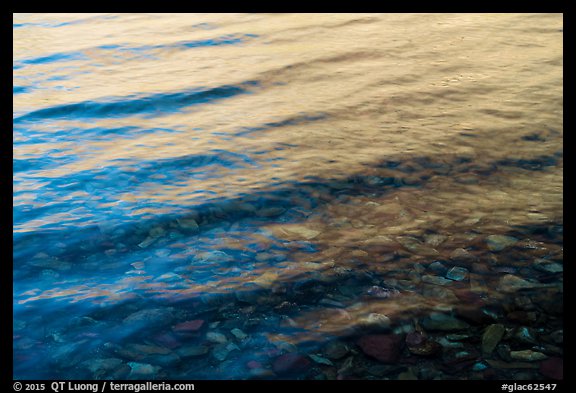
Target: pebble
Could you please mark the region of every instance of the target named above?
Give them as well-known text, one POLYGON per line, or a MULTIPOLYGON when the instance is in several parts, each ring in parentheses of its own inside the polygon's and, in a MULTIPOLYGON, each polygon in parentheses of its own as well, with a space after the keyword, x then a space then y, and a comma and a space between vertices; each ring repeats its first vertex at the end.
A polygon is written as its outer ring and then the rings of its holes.
POLYGON ((308 240, 312 239, 318 236, 321 232, 316 230, 311 229, 301 225, 291 225, 284 228, 289 232, 299 236, 308 240))
POLYGON ((276 358, 273 363, 272 368, 275 373, 282 375, 300 373, 307 370, 311 363, 306 357, 302 355, 297 353, 291 352, 292 353, 287 353, 276 358))
POLYGON ((173 308, 169 307, 168 308, 164 308, 146 309, 138 311, 130 315, 123 320, 123 323, 127 325, 142 324, 146 324, 146 328, 154 327, 158 327, 169 323, 173 318, 173 308))
POLYGON ((216 250, 217 251, 204 252, 198 255, 197 259, 203 262, 207 262, 213 264, 223 264, 234 261, 234 258, 226 253, 225 252, 216 250))
POLYGON ((475 256, 468 251, 462 248, 456 248, 450 255, 450 259, 455 260, 467 261, 474 260, 475 256))
POLYGON ((179 347, 182 345, 175 335, 169 332, 165 333, 162 333, 158 334, 153 337, 154 342, 163 346, 170 349, 174 349, 179 347))
POLYGON ((501 324, 493 324, 487 327, 482 337, 482 342, 481 346, 482 352, 486 355, 490 355, 496 347, 501 340, 504 335, 506 331, 505 327, 501 324))
POLYGON ((533 267, 537 270, 547 273, 551 273, 551 274, 564 272, 563 271, 563 265, 559 263, 551 262, 544 259, 539 259, 534 262, 533 267))
POLYGON ((437 273, 438 274, 445 275, 448 269, 443 263, 439 261, 434 261, 436 262, 432 262, 427 268, 437 273))
POLYGON ((198 233, 200 228, 199 227, 198 223, 192 218, 182 218, 177 220, 179 227, 189 233, 198 233))
POLYGON ((246 339, 248 336, 248 335, 238 328, 235 328, 230 331, 232 335, 234 335, 237 339, 242 340, 246 339))
POLYGON ((488 368, 488 367, 485 363, 481 362, 478 362, 474 364, 472 368, 473 371, 482 371, 488 368))
POLYGON ((233 348, 229 347, 229 345, 225 344, 218 344, 213 348, 212 353, 211 351, 213 357, 219 361, 224 361, 227 357, 231 350, 238 348, 239 347, 233 348))
POLYGON ((253 283, 263 288, 269 288, 273 286, 280 276, 276 273, 268 271, 266 271, 266 272, 258 276, 258 277, 251 281, 253 283))
POLYGON ((390 298, 399 295, 399 291, 395 289, 385 288, 378 286, 373 286, 368 289, 367 294, 370 296, 378 298, 390 298))
POLYGON ((422 282, 435 285, 440 285, 442 286, 447 285, 452 283, 454 281, 444 278, 444 277, 429 275, 423 275, 421 279, 422 279, 422 282))
POLYGON ((438 246, 444 242, 447 238, 447 236, 438 234, 429 234, 424 236, 425 242, 427 244, 434 248, 438 246))
POLYGON ((422 291, 422 295, 434 299, 440 299, 450 304, 457 303, 458 299, 454 293, 448 288, 442 286, 434 285, 430 285, 424 287, 422 291))
POLYGON ((400 355, 403 342, 403 336, 390 334, 388 335, 366 335, 357 340, 357 343, 363 352, 365 354, 383 363, 395 363, 398 359, 400 355))
POLYGON ((454 317, 446 314, 440 313, 432 313, 431 315, 422 319, 421 324, 422 327, 427 330, 449 331, 460 330, 465 329, 469 327, 469 324, 454 317))
POLYGON ((447 272, 446 277, 447 278, 451 280, 458 281, 462 281, 467 279, 469 274, 469 273, 468 269, 462 267, 454 266, 447 272))
POLYGON ((250 369, 264 368, 263 367, 261 362, 260 364, 260 362, 253 360, 246 362, 246 367, 250 369))
POLYGON ((409 236, 400 236, 396 237, 396 241, 402 245, 406 249, 418 255, 433 257, 439 255, 438 251, 433 248, 429 247, 421 242, 419 239, 409 236))
POLYGON ((221 344, 227 343, 228 341, 225 335, 221 333, 215 332, 208 332, 206 335, 206 339, 211 342, 221 344))
POLYGON ((389 237, 384 235, 379 235, 364 241, 364 244, 368 246, 378 246, 394 248, 394 247, 398 248, 398 244, 396 241, 389 237))
POLYGON ((342 358, 347 355, 350 351, 349 347, 345 343, 338 341, 331 341, 324 347, 323 352, 326 357, 333 360, 337 360, 342 358))
POLYGON ((501 251, 513 245, 518 242, 517 238, 511 236, 499 235, 489 235, 486 239, 487 244, 488 248, 492 251, 501 251))
POLYGON ((519 351, 511 351, 510 354, 511 359, 521 361, 525 361, 532 362, 537 361, 544 360, 548 358, 545 354, 538 352, 530 350, 521 350, 519 351))
POLYGON ((371 328, 376 328, 385 330, 391 328, 391 321, 389 317, 385 315, 376 313, 370 313, 368 316, 359 320, 359 324, 366 327, 371 328))
POLYGON ((140 243, 137 245, 141 248, 145 248, 152 244, 153 243, 157 240, 157 238, 151 237, 149 236, 140 243))
POLYGON ((471 338, 471 335, 466 333, 462 334, 454 333, 455 334, 450 334, 446 335, 446 337, 448 340, 455 341, 463 341, 471 338))
POLYGON ((524 289, 530 289, 537 288, 545 286, 543 284, 530 282, 519 277, 511 274, 507 274, 500 279, 498 286, 498 290, 509 293, 524 289))
POLYGON ((130 377, 140 378, 153 379, 149 378, 155 375, 160 369, 160 367, 149 364, 134 362, 129 362, 128 365, 131 369, 130 377))
POLYGON ((204 324, 205 320, 190 320, 192 321, 188 321, 180 323, 176 325, 172 328, 173 331, 177 333, 184 333, 195 332, 201 329, 204 324))
POLYGON ((527 344, 537 344, 538 340, 536 339, 534 330, 531 328, 523 326, 516 328, 513 333, 513 338, 520 342, 527 344))
POLYGON ((407 345, 408 349, 412 354, 420 356, 431 356, 437 354, 443 347, 436 341, 430 339, 423 334, 419 332, 412 332, 407 335, 405 340, 407 345))

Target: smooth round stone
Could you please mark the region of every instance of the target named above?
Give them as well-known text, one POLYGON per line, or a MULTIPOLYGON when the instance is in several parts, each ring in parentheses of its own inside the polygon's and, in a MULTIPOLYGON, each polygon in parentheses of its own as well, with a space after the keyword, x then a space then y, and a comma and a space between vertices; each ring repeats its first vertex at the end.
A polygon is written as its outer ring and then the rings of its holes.
POLYGON ((462 267, 456 266, 450 269, 446 274, 446 278, 451 279, 449 280, 459 281, 466 280, 468 277, 469 273, 468 269, 462 267))
POLYGON ((371 328, 377 328, 385 330, 391 328, 391 321, 389 317, 385 315, 376 313, 370 313, 368 316, 359 320, 359 324, 366 327, 371 328))
POLYGON ((548 356, 542 353, 530 350, 522 350, 520 351, 511 351, 510 353, 510 357, 514 360, 531 362, 544 360, 548 358, 548 356))

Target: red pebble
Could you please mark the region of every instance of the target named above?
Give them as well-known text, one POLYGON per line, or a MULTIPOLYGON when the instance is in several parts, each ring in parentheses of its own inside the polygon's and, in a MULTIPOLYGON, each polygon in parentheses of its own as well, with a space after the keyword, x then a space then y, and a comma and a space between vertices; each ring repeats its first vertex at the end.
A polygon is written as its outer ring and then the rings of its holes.
POLYGON ((192 321, 188 321, 180 323, 174 326, 173 329, 174 332, 183 333, 193 332, 197 331, 203 326, 204 322, 204 320, 190 320, 192 321))
POLYGON ((247 362, 246 366, 250 369, 259 369, 263 368, 262 364, 260 362, 252 360, 252 361, 247 362))
POLYGON ((296 353, 287 353, 276 358, 273 363, 273 369, 275 373, 280 374, 288 374, 299 373, 307 370, 311 363, 306 357, 296 353))
POLYGON ((377 360, 384 363, 395 363, 398 359, 401 352, 403 342, 403 338, 402 336, 390 334, 391 335, 367 335, 360 338, 357 343, 365 354, 376 359, 377 360))
POLYGON ((159 344, 169 349, 174 349, 180 347, 182 344, 175 338, 173 334, 169 333, 164 333, 158 335, 154 337, 154 341, 159 344))

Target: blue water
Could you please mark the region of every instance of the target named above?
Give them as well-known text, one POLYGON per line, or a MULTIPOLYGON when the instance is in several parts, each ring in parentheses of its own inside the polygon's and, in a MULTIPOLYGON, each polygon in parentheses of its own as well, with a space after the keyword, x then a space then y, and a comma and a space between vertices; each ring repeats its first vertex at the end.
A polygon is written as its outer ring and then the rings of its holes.
MULTIPOLYGON (((457 315, 469 290, 488 307, 509 295, 496 284, 508 273, 545 287, 551 298, 562 293, 562 271, 545 274, 530 263, 539 258, 554 264, 562 264, 562 162, 562 17, 557 15, 217 14, 14 14, 13 106, 14 379, 269 379, 398 378, 410 362, 375 374, 374 360, 350 349, 357 337, 376 330, 401 335, 419 328, 412 322, 435 310, 457 315), (435 262, 467 268, 466 281, 427 285, 435 262), (297 353, 314 366, 284 370, 274 362, 285 353, 297 353), (344 340, 350 347, 345 357, 318 360, 332 341, 344 340), (501 253, 490 247, 488 235, 510 235, 518 242, 501 253), (387 315, 391 326, 365 325, 369 314, 387 315), (182 332, 178 324, 200 320, 201 327, 182 332), (468 259, 455 256, 460 248, 474 255, 468 259), (357 366, 344 365, 351 357, 357 366), (373 293, 400 293, 389 297, 373 293)), ((473 376, 471 369, 436 376, 441 379, 473 376)), ((555 330, 562 318, 555 315, 542 330, 555 330)), ((514 371, 500 371, 496 378, 515 379, 514 371)), ((484 326, 472 326, 469 335, 480 335, 484 326)), ((511 324, 503 312, 498 322, 511 324)))

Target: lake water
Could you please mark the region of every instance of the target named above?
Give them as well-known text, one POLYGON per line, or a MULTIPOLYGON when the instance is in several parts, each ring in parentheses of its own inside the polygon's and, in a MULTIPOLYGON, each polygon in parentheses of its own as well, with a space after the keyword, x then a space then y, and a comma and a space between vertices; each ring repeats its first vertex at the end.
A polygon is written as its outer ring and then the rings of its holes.
POLYGON ((17 379, 540 379, 561 378, 563 351, 563 15, 554 14, 15 14, 13 18, 13 376, 17 379))

